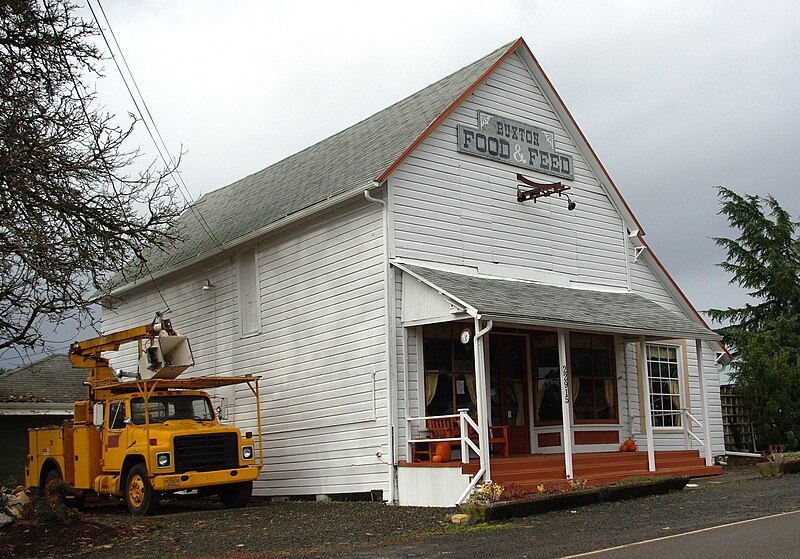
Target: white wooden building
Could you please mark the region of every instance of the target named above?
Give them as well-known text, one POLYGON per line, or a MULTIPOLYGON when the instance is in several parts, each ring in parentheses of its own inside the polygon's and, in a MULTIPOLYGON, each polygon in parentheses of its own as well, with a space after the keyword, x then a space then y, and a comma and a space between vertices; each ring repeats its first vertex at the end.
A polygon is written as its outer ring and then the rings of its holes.
MULTIPOLYGON (((254 492, 267 496, 320 495, 382 491, 384 499, 403 504, 453 505, 479 468, 487 480, 516 457, 560 456, 563 479, 580 474, 577 457, 589 453, 617 453, 621 442, 633 436, 647 470, 664 470, 669 451, 693 451, 703 469, 724 452, 716 359, 722 347, 644 241, 644 232, 524 41, 519 39, 357 124, 255 174, 204 196, 180 221, 186 240, 168 253, 149 256, 149 267, 177 328, 191 338, 198 374, 261 374, 266 463, 254 492), (428 417, 458 414, 460 408, 478 425, 478 452, 469 451, 475 469, 468 471, 457 461, 441 465, 413 463, 410 440, 425 438, 428 417), (510 458, 489 456, 488 425, 505 427, 510 458), (530 185, 550 183, 561 193, 519 201, 520 193, 543 190, 530 185)), ((112 307, 103 310, 103 330, 112 331, 149 321, 165 305, 149 274, 115 283, 112 307)), ((255 403, 249 390, 224 393, 230 418, 246 430, 255 426, 255 403)), ((124 368, 134 357, 128 352, 113 363, 124 368)))

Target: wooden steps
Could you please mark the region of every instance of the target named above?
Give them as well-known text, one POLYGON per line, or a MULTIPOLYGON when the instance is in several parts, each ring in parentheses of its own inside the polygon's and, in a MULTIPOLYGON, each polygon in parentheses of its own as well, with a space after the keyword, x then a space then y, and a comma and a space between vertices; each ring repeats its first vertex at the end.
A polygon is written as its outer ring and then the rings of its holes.
MULTIPOLYGON (((628 452, 589 453, 573 455, 573 470, 575 478, 585 479, 587 485, 601 485, 613 483, 632 477, 682 475, 698 477, 722 474, 721 466, 706 466, 698 451, 659 451, 655 452, 656 472, 648 472, 648 457, 646 451, 628 452)), ((537 455, 515 456, 507 458, 492 458, 491 471, 493 481, 503 484, 513 484, 526 489, 534 489, 541 484, 550 485, 557 484, 564 488, 569 488, 563 454, 551 454, 549 455, 537 455)), ((474 460, 462 466, 462 472, 469 474, 476 474, 479 468, 478 461, 474 460)))

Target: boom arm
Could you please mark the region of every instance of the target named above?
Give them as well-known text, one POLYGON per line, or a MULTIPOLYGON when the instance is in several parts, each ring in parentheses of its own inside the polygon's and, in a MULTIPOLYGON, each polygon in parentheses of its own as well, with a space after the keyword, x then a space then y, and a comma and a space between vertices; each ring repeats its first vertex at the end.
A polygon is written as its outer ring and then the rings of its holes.
POLYGON ((162 318, 160 321, 112 333, 87 340, 73 343, 70 347, 69 355, 71 364, 75 368, 87 368, 89 383, 106 382, 113 380, 113 371, 109 364, 109 360, 101 356, 103 351, 116 351, 124 343, 139 341, 141 349, 141 340, 154 339, 163 330, 171 334, 175 334, 170 321, 162 318))

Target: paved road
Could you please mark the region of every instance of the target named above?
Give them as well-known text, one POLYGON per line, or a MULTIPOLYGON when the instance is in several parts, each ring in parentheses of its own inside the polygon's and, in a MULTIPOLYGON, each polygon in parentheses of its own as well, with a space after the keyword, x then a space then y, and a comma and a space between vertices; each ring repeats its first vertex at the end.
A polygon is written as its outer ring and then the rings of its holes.
POLYGON ((686 533, 572 556, 563 559, 645 559, 667 559, 699 557, 706 559, 729 559, 733 557, 752 558, 767 556, 772 557, 800 557, 800 510, 686 533))
POLYGON ((311 557, 326 557, 370 559, 487 559, 491 558, 548 559, 571 556, 604 559, 638 558, 657 559, 662 557, 672 559, 751 557, 800 557, 800 474, 783 478, 736 480, 729 484, 707 479, 680 492, 629 501, 594 505, 503 522, 478 525, 466 532, 459 530, 448 536, 440 536, 358 550, 345 554, 315 554, 311 557))

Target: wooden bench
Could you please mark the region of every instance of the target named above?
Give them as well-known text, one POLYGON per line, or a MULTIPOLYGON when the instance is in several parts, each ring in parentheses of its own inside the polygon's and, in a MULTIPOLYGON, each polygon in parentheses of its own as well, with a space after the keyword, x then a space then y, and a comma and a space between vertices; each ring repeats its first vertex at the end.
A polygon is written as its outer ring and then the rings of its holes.
MULTIPOLYGON (((457 421, 452 418, 446 418, 442 419, 428 419, 426 423, 427 434, 427 438, 434 439, 440 439, 455 438, 460 436, 457 427, 457 421)), ((413 462, 431 462, 435 451, 436 441, 430 442, 422 441, 420 442, 412 442, 413 448, 412 458, 413 462)))
MULTIPOLYGON (((427 419, 427 438, 434 439, 460 438, 460 430, 457 419, 450 418, 444 419, 427 419)), ((489 443, 490 453, 494 450, 501 451, 504 457, 509 457, 508 436, 508 425, 494 426, 489 425, 489 443)), ((422 442, 412 442, 413 447, 412 462, 430 462, 435 452, 436 442, 420 441, 422 442)), ((468 436, 476 445, 478 442, 478 434, 470 426, 468 436)))

